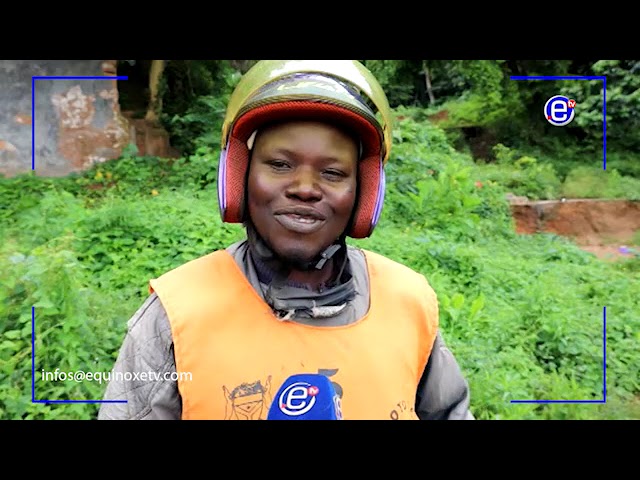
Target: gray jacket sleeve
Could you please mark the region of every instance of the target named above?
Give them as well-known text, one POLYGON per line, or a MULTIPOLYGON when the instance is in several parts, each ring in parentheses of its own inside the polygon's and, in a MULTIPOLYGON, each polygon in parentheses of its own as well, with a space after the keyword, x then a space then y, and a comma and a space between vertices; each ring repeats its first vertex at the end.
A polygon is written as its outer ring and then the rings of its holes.
POLYGON ((416 412, 421 420, 474 420, 473 416, 469 409, 470 403, 470 393, 469 386, 463 375, 455 358, 445 344, 440 331, 438 332, 429 359, 418 388, 416 403, 416 412))
POLYGON ((176 370, 170 326, 167 315, 156 293, 150 295, 139 309, 128 322, 128 330, 121 347, 109 380, 103 400, 126 400, 127 403, 102 403, 98 415, 98 420, 151 419, 181 419, 181 401, 174 374, 176 370))

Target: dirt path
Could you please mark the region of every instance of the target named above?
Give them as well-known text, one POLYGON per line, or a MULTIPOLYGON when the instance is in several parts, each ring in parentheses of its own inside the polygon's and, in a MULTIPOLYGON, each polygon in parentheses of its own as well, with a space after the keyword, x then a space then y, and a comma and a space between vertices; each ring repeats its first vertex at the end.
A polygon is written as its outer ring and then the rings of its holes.
POLYGON ((633 257, 634 253, 628 252, 628 248, 640 249, 637 232, 640 231, 640 202, 620 200, 579 199, 535 201, 511 196, 509 199, 515 224, 516 231, 521 234, 531 234, 543 232, 555 233, 572 239, 582 248, 607 261, 614 261, 633 257))

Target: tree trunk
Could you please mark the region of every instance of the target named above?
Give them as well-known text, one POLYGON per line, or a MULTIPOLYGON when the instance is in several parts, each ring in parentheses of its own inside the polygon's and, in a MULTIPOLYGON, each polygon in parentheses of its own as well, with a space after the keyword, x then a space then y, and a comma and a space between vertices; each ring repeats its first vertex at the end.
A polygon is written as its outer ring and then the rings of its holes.
POLYGON ((423 61, 423 69, 425 77, 426 89, 429 97, 429 101, 431 105, 432 104, 435 103, 435 99, 432 88, 429 70, 426 61, 423 61))
POLYGON ((159 123, 159 115, 162 110, 162 100, 159 94, 159 87, 165 65, 165 60, 152 60, 149 76, 149 85, 150 97, 146 115, 145 116, 145 120, 155 123, 159 123))

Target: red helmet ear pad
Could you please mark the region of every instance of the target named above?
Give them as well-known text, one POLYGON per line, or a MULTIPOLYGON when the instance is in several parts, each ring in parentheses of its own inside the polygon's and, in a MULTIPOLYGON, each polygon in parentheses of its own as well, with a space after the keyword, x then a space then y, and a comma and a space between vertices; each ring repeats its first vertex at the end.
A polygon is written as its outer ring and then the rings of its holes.
POLYGON ((371 234, 376 223, 379 215, 378 209, 381 205, 384 195, 384 189, 382 165, 380 156, 371 155, 361 160, 358 167, 358 196, 351 223, 348 227, 346 232, 349 237, 356 238, 366 238, 371 234))
POLYGON ((223 222, 231 223, 242 223, 243 219, 244 199, 245 187, 250 153, 246 141, 239 140, 237 137, 231 136, 227 145, 221 156, 219 168, 219 177, 218 184, 220 208, 223 222))
POLYGON ((362 153, 358 168, 358 196, 351 224, 345 233, 354 238, 364 238, 370 235, 378 206, 381 201, 382 164, 381 149, 381 137, 376 127, 362 116, 348 109, 332 104, 313 101, 288 101, 261 106, 251 110, 239 118, 233 127, 226 147, 221 153, 219 169, 218 185, 220 209, 223 222, 240 223, 244 220, 244 211, 246 183, 250 154, 247 142, 253 132, 266 124, 288 119, 328 121, 337 125, 343 124, 355 132, 362 141, 362 153))

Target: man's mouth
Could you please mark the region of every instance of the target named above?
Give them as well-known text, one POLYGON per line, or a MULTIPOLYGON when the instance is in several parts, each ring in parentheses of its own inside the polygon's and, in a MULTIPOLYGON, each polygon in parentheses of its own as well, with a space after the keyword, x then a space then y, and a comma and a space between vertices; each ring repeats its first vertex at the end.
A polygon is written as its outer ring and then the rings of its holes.
POLYGON ((316 222, 319 221, 317 218, 295 214, 287 214, 288 217, 298 222, 303 223, 311 224, 316 222))
POLYGON ((281 208, 275 211, 275 215, 289 215, 297 217, 304 218, 319 220, 325 220, 326 218, 322 213, 314 208, 309 206, 303 206, 299 205, 297 206, 292 206, 281 208))
POLYGON ((290 231, 297 233, 306 234, 312 233, 320 229, 325 222, 325 220, 306 215, 302 215, 293 213, 288 213, 286 214, 279 214, 275 215, 276 220, 285 228, 290 231))

